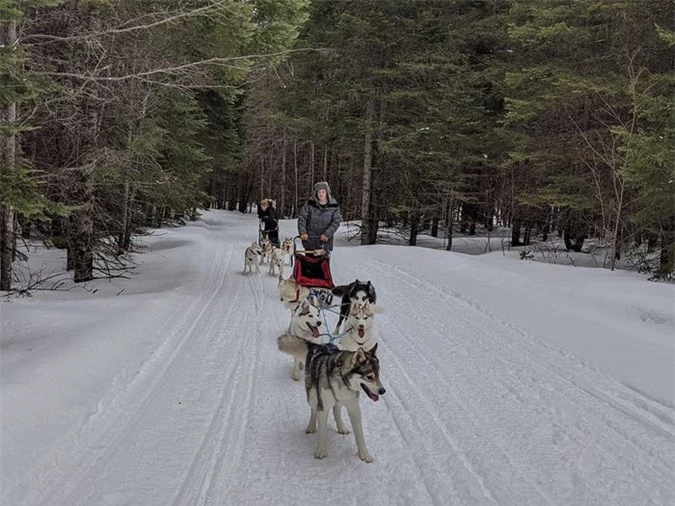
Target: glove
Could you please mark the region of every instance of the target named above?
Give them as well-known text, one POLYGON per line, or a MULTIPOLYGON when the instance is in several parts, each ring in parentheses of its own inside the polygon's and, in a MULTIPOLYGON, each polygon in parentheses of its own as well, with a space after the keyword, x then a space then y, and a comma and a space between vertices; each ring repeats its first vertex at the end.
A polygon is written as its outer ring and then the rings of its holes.
POLYGON ((328 236, 324 235, 326 234, 321 234, 320 237, 320 241, 323 242, 328 242, 329 240, 328 236))
POLYGON ((307 233, 303 233, 299 236, 302 242, 303 241, 307 241, 308 239, 309 238, 307 233))

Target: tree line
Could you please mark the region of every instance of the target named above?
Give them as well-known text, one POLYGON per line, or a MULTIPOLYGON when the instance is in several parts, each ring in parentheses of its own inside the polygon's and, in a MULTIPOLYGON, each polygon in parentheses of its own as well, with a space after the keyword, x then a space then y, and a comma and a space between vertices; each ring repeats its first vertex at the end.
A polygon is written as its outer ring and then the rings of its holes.
POLYGON ((315 50, 296 54, 254 82, 245 98, 245 168, 235 187, 229 179, 220 187, 226 201, 251 200, 251 196, 276 195, 282 214, 292 218, 316 179, 327 179, 341 198, 346 218, 361 220, 361 243, 374 243, 380 223, 404 226, 411 245, 421 230, 448 235, 447 248, 451 249, 453 229, 472 234, 479 227, 510 226, 512 246, 527 245, 536 234, 545 239, 558 232, 568 250, 580 251, 589 238, 611 250, 612 266, 624 253, 638 249, 654 251, 656 274, 672 273, 675 244, 673 93, 674 10, 672 1, 553 0, 545 2, 513 0, 396 1, 365 0, 349 2, 313 1, 310 13, 295 46, 315 50))
POLYGON ((611 249, 614 260, 637 248, 654 253, 653 273, 670 276, 675 252, 673 83, 675 31, 673 3, 666 0, 553 0, 545 2, 518 0, 356 0, 352 1, 318 0, 0 0, 0 289, 9 290, 18 241, 31 236, 65 249, 76 282, 122 271, 134 232, 195 217, 199 207, 247 210, 252 201, 275 196, 281 216, 294 217, 317 179, 329 181, 347 219, 360 220, 360 242, 374 244, 381 223, 403 227, 411 245, 422 231, 446 234, 451 249, 453 230, 473 234, 477 228, 511 227, 511 245, 529 244, 533 237, 559 233, 568 249, 580 251, 589 237, 611 249))
POLYGON ((188 216, 205 203, 207 174, 217 166, 236 167, 242 152, 237 134, 238 110, 251 73, 261 68, 273 68, 285 59, 307 15, 307 0, 181 0, 0 0, 0 171, 1 193, 0 234, 0 290, 11 289, 12 265, 17 258, 17 239, 35 236, 67 250, 67 269, 72 269, 75 282, 87 281, 100 274, 110 276, 123 271, 133 232, 188 216))

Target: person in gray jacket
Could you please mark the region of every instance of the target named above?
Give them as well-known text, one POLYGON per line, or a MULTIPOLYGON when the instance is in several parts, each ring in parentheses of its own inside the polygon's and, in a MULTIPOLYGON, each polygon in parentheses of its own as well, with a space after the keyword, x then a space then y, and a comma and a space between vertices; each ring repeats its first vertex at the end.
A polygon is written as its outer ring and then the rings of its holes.
POLYGON ((332 251, 333 247, 333 237, 341 222, 341 211, 338 203, 332 196, 330 192, 330 188, 327 182, 317 182, 314 187, 314 195, 305 204, 300 211, 298 217, 298 233, 305 249, 318 249, 327 243, 328 249, 332 251))

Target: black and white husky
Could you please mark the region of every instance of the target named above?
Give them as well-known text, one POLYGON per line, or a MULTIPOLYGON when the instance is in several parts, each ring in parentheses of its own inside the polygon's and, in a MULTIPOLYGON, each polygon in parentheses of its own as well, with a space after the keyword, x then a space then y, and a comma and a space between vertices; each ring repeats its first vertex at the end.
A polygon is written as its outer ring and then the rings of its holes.
POLYGON ((309 422, 306 429, 306 433, 318 432, 318 441, 314 455, 318 460, 327 457, 327 420, 329 412, 333 410, 337 431, 341 434, 349 434, 348 430, 345 426, 340 414, 341 406, 345 406, 354 432, 359 458, 366 462, 374 461, 367 449, 363 432, 359 396, 362 390, 372 401, 378 401, 380 396, 386 392, 379 378, 379 361, 376 355, 377 344, 369 352, 360 348, 356 351, 342 351, 332 345, 317 345, 289 335, 283 335, 278 338, 278 347, 283 352, 306 360, 305 373, 305 385, 307 398, 311 411, 309 422))
POLYGON ((340 327, 349 314, 352 306, 353 301, 363 303, 367 301, 372 304, 376 304, 376 295, 375 288, 370 281, 362 282, 357 279, 348 285, 335 286, 332 290, 333 295, 342 296, 339 319, 335 331, 337 335, 340 331, 340 327))

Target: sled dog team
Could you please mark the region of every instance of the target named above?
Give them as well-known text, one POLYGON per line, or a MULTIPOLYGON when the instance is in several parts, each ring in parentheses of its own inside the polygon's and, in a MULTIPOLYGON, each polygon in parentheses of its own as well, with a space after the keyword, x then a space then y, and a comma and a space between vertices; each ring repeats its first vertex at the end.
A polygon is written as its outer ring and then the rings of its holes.
POLYGON ((373 460, 367 449, 363 432, 359 399, 361 390, 374 402, 386 392, 379 378, 379 363, 373 325, 374 315, 381 310, 376 304, 376 292, 371 282, 363 283, 357 280, 347 285, 334 287, 331 291, 333 295, 340 297, 340 316, 333 335, 340 336, 337 345, 323 342, 327 323, 323 319, 320 303, 311 294, 311 290, 298 284, 293 278, 285 279, 280 275, 278 284, 281 300, 291 308, 291 320, 288 330, 277 338, 278 349, 294 357, 292 379, 299 380, 303 369, 305 374, 305 389, 311 412, 309 421, 305 430, 307 434, 318 432, 318 439, 314 457, 320 459, 327 457, 327 423, 329 412, 332 411, 338 434, 349 434, 340 414, 342 406, 346 408, 354 433, 360 459, 368 463, 373 460))
POLYGON ((253 268, 259 273, 259 265, 269 262, 271 275, 277 266, 279 271, 278 285, 281 301, 290 308, 291 316, 288 330, 277 338, 278 349, 293 357, 292 379, 298 381, 304 369, 306 395, 310 410, 310 417, 305 433, 319 433, 314 457, 321 460, 327 456, 327 419, 332 410, 338 434, 349 434, 341 415, 342 406, 346 408, 355 437, 359 458, 366 462, 372 462, 374 458, 369 454, 364 438, 359 400, 362 390, 373 402, 386 392, 379 378, 379 363, 374 328, 374 315, 382 311, 376 303, 376 291, 372 283, 357 280, 347 285, 337 286, 331 289, 332 295, 339 298, 339 320, 332 334, 339 337, 337 344, 325 343, 327 321, 323 319, 322 303, 314 296, 310 288, 298 284, 293 277, 284 280, 283 273, 286 255, 293 263, 294 245, 290 238, 286 238, 280 248, 275 248, 266 238, 259 244, 254 242, 245 250, 245 271, 251 273, 253 268))
POLYGON ((286 257, 289 257, 289 262, 292 267, 293 263, 293 257, 295 249, 292 238, 286 237, 280 247, 275 247, 268 237, 264 237, 260 243, 254 242, 246 249, 245 254, 244 273, 248 272, 252 274, 254 267, 256 274, 260 273, 260 266, 267 262, 269 265, 269 274, 275 274, 275 269, 279 271, 279 274, 283 276, 286 257))

